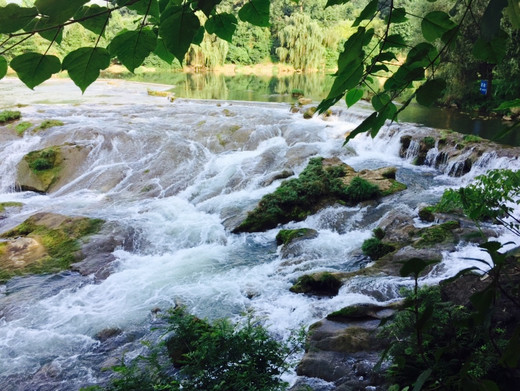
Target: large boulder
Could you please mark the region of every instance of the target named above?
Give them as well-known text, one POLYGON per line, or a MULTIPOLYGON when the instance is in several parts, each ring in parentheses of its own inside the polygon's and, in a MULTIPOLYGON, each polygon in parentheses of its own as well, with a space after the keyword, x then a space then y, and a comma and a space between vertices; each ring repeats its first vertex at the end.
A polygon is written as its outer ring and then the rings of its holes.
POLYGON ((24 156, 18 165, 17 170, 16 187, 24 191, 33 191, 42 193, 46 193, 55 191, 67 183, 78 174, 83 163, 86 159, 90 151, 91 147, 74 144, 66 144, 58 146, 52 146, 41 150, 33 151, 24 156))

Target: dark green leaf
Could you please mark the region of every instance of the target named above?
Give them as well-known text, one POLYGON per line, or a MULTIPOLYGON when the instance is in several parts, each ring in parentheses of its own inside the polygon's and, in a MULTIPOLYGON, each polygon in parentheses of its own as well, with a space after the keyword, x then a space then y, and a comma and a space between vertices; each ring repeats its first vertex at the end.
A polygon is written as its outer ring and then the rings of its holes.
POLYGON ((363 89, 356 88, 355 89, 351 89, 347 92, 346 97, 346 103, 348 107, 351 107, 361 99, 364 93, 363 89))
POLYGON ((157 35, 149 28, 143 28, 142 30, 132 31, 124 31, 115 36, 110 44, 107 48, 111 55, 118 58, 121 62, 129 71, 133 73, 135 69, 142 64, 144 60, 157 46, 157 35))
POLYGON ((426 40, 431 42, 438 38, 442 37, 444 33, 448 31, 453 29, 456 25, 450 18, 450 17, 447 13, 440 11, 434 11, 427 14, 423 19, 421 25, 423 35, 426 40))
POLYGON ((377 112, 381 111, 391 100, 388 94, 382 93, 381 94, 375 95, 372 99, 372 105, 377 112))
POLYGON ((442 79, 432 79, 427 81, 421 86, 416 90, 416 99, 418 103, 424 106, 430 106, 438 99, 442 96, 446 87, 446 82, 442 79))
POLYGON ((404 39, 401 35, 397 34, 392 34, 394 35, 389 35, 386 39, 382 44, 381 51, 385 50, 391 48, 391 47, 402 48, 406 47, 406 43, 404 39))
POLYGON ((394 90, 402 90, 400 89, 411 87, 411 83, 414 81, 421 80, 424 78, 424 68, 420 67, 411 69, 404 63, 385 83, 383 88, 387 91, 394 90))
POLYGON ((506 53, 507 43, 507 34, 501 29, 497 37, 490 41, 487 41, 480 37, 476 42, 473 48, 472 52, 475 57, 476 58, 491 64, 497 64, 501 62, 504 57, 506 53))
POLYGON ((63 28, 60 26, 56 26, 56 23, 54 23, 48 18, 35 18, 28 24, 24 28, 25 31, 44 30, 37 32, 41 37, 50 41, 54 41, 59 44, 62 42, 63 28))
POLYGON ((213 10, 222 0, 199 0, 197 4, 198 8, 199 9, 204 12, 205 15, 209 17, 213 10))
POLYGON ((84 6, 74 15, 74 20, 80 20, 79 23, 85 28, 93 32, 98 35, 102 33, 105 25, 110 14, 106 13, 108 9, 105 7, 101 7, 95 4, 88 7, 84 6), (94 15, 102 14, 98 16, 94 16, 94 15))
POLYGON ((423 41, 411 49, 408 53, 405 64, 411 69, 418 67, 426 67, 434 63, 438 62, 438 52, 436 48, 432 45, 423 41))
POLYGON ((369 131, 375 127, 377 122, 377 113, 375 112, 368 117, 359 125, 353 130, 348 135, 345 140, 344 145, 349 141, 359 134, 364 133, 369 131))
POLYGON ((270 25, 269 20, 269 16, 270 0, 250 0, 240 9, 238 13, 239 17, 242 21, 248 22, 254 25, 262 27, 267 27, 270 25))
POLYGON ((60 61, 57 56, 48 55, 44 55, 37 53, 32 52, 23 54, 12 59, 10 63, 11 68, 16 72, 20 80, 30 88, 32 89, 46 80, 50 78, 53 74, 58 73, 61 69, 60 61))
POLYGON ((360 58, 357 58, 347 65, 342 73, 338 74, 335 79, 332 87, 327 98, 333 98, 331 97, 341 96, 348 90, 357 86, 359 83, 363 75, 364 67, 362 62, 360 58))
POLYGON ((404 262, 400 270, 400 275, 403 277, 407 277, 412 275, 416 277, 430 265, 440 262, 436 260, 431 260, 427 261, 420 258, 413 258, 404 262))
POLYGON ((387 66, 383 64, 376 64, 370 67, 370 74, 374 74, 380 71, 383 71, 388 72, 389 70, 387 66))
POLYGON ((192 43, 196 45, 200 45, 202 43, 204 36, 205 30, 203 26, 200 26, 198 30, 193 39, 192 43))
POLYGON ((371 0, 361 12, 359 16, 357 17, 351 27, 355 27, 359 25, 363 20, 370 19, 374 16, 377 11, 378 5, 378 0, 371 0))
POLYGON ((520 360, 520 327, 517 327, 514 332, 513 336, 510 339, 506 347, 500 360, 501 364, 508 368, 517 368, 520 360))
MULTIPOLYGON (((156 17, 159 17, 159 5, 158 0, 139 0, 133 4, 126 6, 130 9, 134 11, 140 15, 148 15, 156 17)), ((117 3, 120 6, 125 6, 133 0, 118 0, 117 3)))
POLYGON ((38 10, 34 7, 29 8, 21 7, 18 4, 11 3, 4 7, 0 7, 0 34, 4 34, 11 33, 15 32, 25 27, 32 19, 38 15, 38 10))
POLYGON ((71 52, 64 58, 62 68, 68 71, 69 76, 80 89, 84 92, 88 86, 94 82, 98 78, 100 70, 102 70, 108 67, 110 63, 110 54, 106 49, 97 47, 83 47, 71 52))
POLYGON ((328 0, 325 7, 329 7, 330 6, 344 4, 348 3, 351 0, 328 0))
POLYGON ((6 75, 8 66, 7 64, 7 60, 4 57, 0 56, 0 79, 1 79, 6 75))
POLYGON ((486 289, 475 293, 470 297, 470 302, 478 311, 475 317, 479 322, 483 322, 492 309, 492 305, 494 297, 494 292, 490 289, 486 289))
POLYGON ((496 37, 500 30, 500 25, 504 8, 508 6, 508 0, 490 0, 484 13, 481 19, 481 29, 480 29, 482 38, 489 41, 496 37))
POLYGON ((343 52, 339 54, 338 63, 338 74, 344 72, 346 66, 356 60, 363 57, 363 49, 362 51, 364 37, 366 32, 364 28, 360 27, 345 43, 343 52))
POLYGON ((79 8, 80 8, 85 4, 89 2, 89 0, 36 0, 35 5, 38 9, 40 13, 44 15, 49 16, 50 21, 55 24, 60 24, 66 21, 75 15, 79 8))
POLYGON ((396 60, 397 59, 394 53, 392 52, 381 52, 377 57, 377 61, 381 62, 388 61, 396 60))
MULTIPOLYGON (((390 23, 394 23, 394 24, 406 22, 408 20, 406 17, 406 12, 405 8, 394 8, 391 15, 390 19, 390 23)), ((388 23, 388 16, 385 20, 386 23, 388 23)))
POLYGON ((205 26, 206 31, 210 34, 216 34, 220 38, 225 40, 231 42, 232 38, 237 26, 238 21, 234 15, 227 13, 220 13, 212 16, 206 21, 205 26))
POLYGON ((520 98, 516 99, 503 102, 495 109, 493 110, 504 110, 512 108, 520 107, 520 98))
POLYGON ((428 369, 421 373, 417 379, 417 380, 414 385, 413 391, 420 391, 422 388, 427 379, 429 378, 432 372, 432 370, 433 369, 429 368, 428 369))
POLYGON ((161 16, 161 23, 159 29, 159 35, 163 38, 166 48, 182 63, 185 55, 200 28, 200 23, 198 17, 187 7, 175 6, 169 8, 161 16))
POLYGON ((175 56, 170 52, 168 50, 165 45, 163 40, 162 39, 158 39, 156 48, 155 49, 154 53, 160 58, 164 61, 169 64, 173 64, 172 63, 175 58, 175 56))

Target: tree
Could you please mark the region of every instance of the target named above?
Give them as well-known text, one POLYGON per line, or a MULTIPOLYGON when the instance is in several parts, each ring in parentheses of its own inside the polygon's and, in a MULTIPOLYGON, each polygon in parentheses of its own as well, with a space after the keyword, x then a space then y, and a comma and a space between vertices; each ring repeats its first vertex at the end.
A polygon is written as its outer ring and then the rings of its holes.
MULTIPOLYGON (((23 5, 12 3, 0 7, 0 79, 5 76, 8 64, 29 88, 33 88, 64 69, 83 92, 99 75, 100 70, 107 68, 112 58, 116 58, 132 72, 152 53, 169 62, 175 57, 182 63, 192 44, 200 45, 205 31, 231 43, 239 20, 260 27, 269 27, 271 0, 237 0, 232 7, 220 7, 221 0, 110 0, 103 6, 92 4, 87 0, 36 0, 23 5), (66 31, 77 24, 97 35, 92 45, 67 49, 62 58, 53 48, 61 44, 66 31), (119 10, 136 15, 134 27, 121 31, 104 45, 102 39, 115 12, 119 10), (38 35, 49 42, 45 49, 38 47, 24 53, 16 53, 16 48, 38 35)), ((468 25, 478 33, 476 41, 467 43, 472 45, 471 56, 493 68, 505 58, 508 33, 515 35, 520 26, 520 3, 516 0, 428 0, 440 6, 423 12, 407 0, 367 0, 351 27, 357 29, 346 41, 339 56, 335 80, 327 97, 319 104, 318 111, 322 113, 345 96, 348 107, 352 106, 368 89, 373 96, 372 105, 375 111, 350 134, 347 140, 362 132, 370 132, 374 137, 387 120, 394 121, 400 112, 415 98, 419 104, 430 105, 442 96, 447 84, 439 75, 448 53, 454 49, 464 27, 468 25), (420 21, 422 39, 410 41, 399 25, 410 20, 420 21), (372 27, 376 21, 383 19, 386 25, 381 34, 372 27), (371 80, 378 77, 387 78, 382 88, 375 88, 371 80), (406 92, 407 98, 399 110, 393 101, 406 92), (396 49, 404 55, 403 60, 397 61, 396 49), (508 24, 508 30, 501 27, 503 22, 508 24)), ((344 6, 352 0, 327 0, 326 7, 344 6)), ((506 107, 519 106, 518 100, 506 103, 506 107)), ((288 6, 287 13, 295 10, 288 6)))

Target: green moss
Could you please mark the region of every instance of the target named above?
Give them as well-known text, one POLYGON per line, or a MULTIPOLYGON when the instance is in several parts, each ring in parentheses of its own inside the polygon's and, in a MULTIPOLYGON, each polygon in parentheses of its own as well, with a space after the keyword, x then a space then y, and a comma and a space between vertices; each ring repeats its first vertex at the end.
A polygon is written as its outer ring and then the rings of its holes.
POLYGON ((57 126, 63 126, 64 124, 62 121, 58 120, 54 120, 50 119, 52 120, 45 120, 39 125, 38 129, 41 130, 42 130, 57 126))
POLYGON ((29 162, 29 167, 35 172, 43 171, 52 169, 55 165, 56 158, 57 154, 55 149, 49 148, 43 150, 34 152, 30 154, 32 159, 29 162))
POLYGON ((402 183, 397 181, 393 181, 389 189, 386 190, 382 192, 381 193, 382 196, 387 196, 407 189, 407 187, 406 185, 402 183))
POLYGON ((20 111, 14 111, 6 110, 0 112, 0 124, 1 124, 17 120, 21 118, 21 114, 20 111))
POLYGON ((472 142, 481 142, 483 139, 481 137, 474 135, 466 135, 463 137, 463 141, 471 143, 472 142))
POLYGON ((300 229, 292 229, 282 230, 277 234, 276 239, 277 245, 279 245, 284 244, 284 245, 289 243, 295 239, 306 235, 310 230, 311 229, 306 228, 302 228, 300 229))
POLYGON ((289 290, 294 293, 306 293, 320 295, 333 296, 337 295, 342 284, 340 280, 332 274, 327 272, 310 275, 304 275, 298 278, 297 282, 289 290))
POLYGON ((0 205, 0 213, 5 211, 5 208, 10 207, 21 207, 24 205, 20 202, 1 202, 0 205))
POLYGON ((429 136, 425 137, 424 137, 422 141, 423 141, 424 145, 429 149, 434 147, 435 145, 435 139, 433 137, 429 136))
POLYGON ((460 228, 460 223, 456 221, 448 221, 448 222, 430 227, 420 230, 420 238, 414 245, 414 247, 422 248, 423 247, 428 247, 436 244, 445 242, 454 241, 455 237, 452 231, 455 229, 460 228))
POLYGON ((24 121, 17 124, 16 123, 15 129, 16 133, 20 136, 22 136, 24 132, 28 129, 33 126, 31 122, 24 121))
POLYGON ((67 269, 71 263, 76 262, 76 254, 80 247, 79 239, 83 237, 98 232, 104 221, 100 219, 80 218, 70 218, 61 223, 57 228, 49 228, 31 217, 13 229, 2 234, 0 238, 7 238, 28 237, 34 239, 44 247, 46 255, 42 258, 34 262, 27 263, 24 268, 9 268, 5 262, 0 264, 0 281, 4 281, 16 275, 33 274, 52 273, 67 269))
POLYGON ((315 113, 316 113, 317 109, 318 108, 314 107, 315 106, 309 108, 304 112, 303 117, 304 119, 308 119, 312 118, 315 113))
POLYGON ((250 212, 244 222, 234 230, 235 233, 242 232, 256 232, 274 228, 279 224, 283 224, 292 221, 300 221, 320 209, 323 205, 341 201, 350 204, 354 204, 358 202, 376 198, 381 194, 378 187, 359 177, 354 178, 348 186, 342 180, 344 173, 344 168, 340 166, 334 166, 324 169, 322 164, 323 158, 313 158, 299 177, 284 181, 274 192, 263 197, 256 208, 250 212))
POLYGON ((391 252, 395 250, 393 246, 382 242, 379 238, 375 237, 366 240, 363 242, 362 247, 363 254, 370 257, 371 259, 376 260, 391 252))
POLYGON ((419 210, 418 214, 420 219, 425 222, 433 222, 435 218, 434 213, 435 207, 433 206, 428 206, 419 210))

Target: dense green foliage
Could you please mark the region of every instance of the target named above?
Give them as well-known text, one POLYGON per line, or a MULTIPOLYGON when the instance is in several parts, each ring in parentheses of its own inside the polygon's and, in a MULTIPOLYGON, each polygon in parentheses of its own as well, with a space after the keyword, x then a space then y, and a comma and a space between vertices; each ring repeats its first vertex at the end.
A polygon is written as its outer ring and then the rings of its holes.
POLYGON ((0 112, 0 124, 2 124, 8 122, 17 120, 21 118, 21 114, 19 111, 15 111, 5 110, 0 112))
POLYGON ((381 193, 378 187, 359 177, 354 177, 349 185, 345 185, 342 179, 345 173, 342 166, 323 167, 321 158, 314 158, 309 161, 308 166, 301 172, 300 177, 284 181, 273 193, 265 195, 254 210, 249 213, 245 221, 234 232, 253 232, 266 230, 291 221, 301 221, 324 205, 337 201, 352 204, 379 197, 381 193))
POLYGON ((392 246, 382 242, 379 238, 375 237, 374 238, 370 238, 364 241, 362 245, 362 250, 364 255, 369 256, 371 259, 376 260, 389 253, 396 249, 392 246))
MULTIPOLYGON (((189 314, 184 307, 178 307, 168 311, 166 316, 165 341, 151 347, 149 355, 141 356, 129 364, 123 363, 113 369, 120 375, 105 389, 113 391, 143 391, 152 390, 175 391, 179 390, 190 391, 279 391, 287 389, 287 384, 281 380, 280 375, 288 369, 290 364, 289 356, 302 346, 303 334, 285 343, 277 341, 260 325, 250 318, 243 324, 233 324, 226 320, 218 320, 212 323, 189 314), (172 364, 180 370, 174 375, 171 370, 172 364), (170 362, 163 362, 168 355, 170 362)), ((93 387, 98 390, 103 388, 93 387)))

